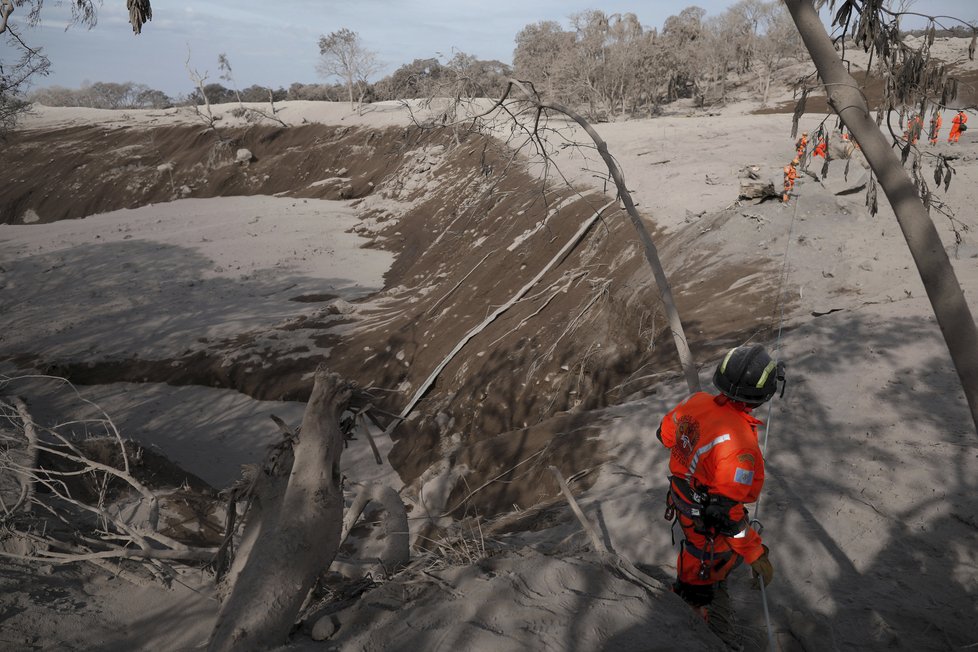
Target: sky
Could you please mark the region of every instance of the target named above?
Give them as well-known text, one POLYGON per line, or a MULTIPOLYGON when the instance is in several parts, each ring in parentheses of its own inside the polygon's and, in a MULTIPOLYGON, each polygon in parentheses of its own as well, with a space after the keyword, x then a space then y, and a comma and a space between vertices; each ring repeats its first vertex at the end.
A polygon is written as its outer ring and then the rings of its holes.
MULTIPOLYGON (((666 18, 693 4, 704 9, 708 17, 721 14, 734 0, 692 0, 688 3, 665 0, 288 0, 153 1, 153 18, 138 36, 132 33, 124 0, 106 0, 101 6, 97 24, 93 29, 70 24, 70 4, 46 0, 40 26, 31 28, 24 25, 26 6, 13 14, 11 24, 31 47, 41 47, 52 63, 52 74, 35 82, 35 89, 54 85, 75 88, 97 81, 142 83, 176 97, 194 89, 187 66, 206 78, 206 83, 232 84, 221 79, 216 57, 223 52, 231 63, 235 86, 242 89, 254 84, 287 88, 292 82, 319 83, 327 81, 316 72, 319 37, 345 27, 358 33, 365 47, 375 53, 381 66, 375 80, 418 58, 449 58, 458 51, 511 64, 515 35, 526 25, 551 19, 568 28, 570 14, 598 8, 608 14, 633 12, 645 27, 660 29, 666 18)), ((978 21, 978 3, 974 0, 919 0, 910 4, 913 12, 952 15, 968 21, 978 21)), ((0 44, 0 63, 11 63, 12 49, 0 44)))

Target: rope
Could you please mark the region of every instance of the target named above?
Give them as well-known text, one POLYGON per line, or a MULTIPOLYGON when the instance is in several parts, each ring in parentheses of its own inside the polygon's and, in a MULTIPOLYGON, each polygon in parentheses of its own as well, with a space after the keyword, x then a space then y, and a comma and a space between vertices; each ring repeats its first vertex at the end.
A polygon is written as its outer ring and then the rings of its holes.
MULTIPOLYGON (((799 201, 796 199, 787 235, 787 239, 779 281, 779 302, 778 307, 779 313, 777 335, 772 357, 777 360, 781 345, 784 319, 785 287, 788 271, 788 257, 794 225, 797 214, 799 201)), ((768 414, 765 422, 764 435, 762 447, 762 455, 766 458, 769 431, 773 408, 773 400, 768 405, 768 414)), ((760 497, 755 504, 755 511, 759 511, 760 497)))
MULTIPOLYGON (((784 319, 785 290, 788 268, 788 256, 799 203, 797 197, 789 226, 781 273, 779 281, 779 320, 776 340, 772 357, 777 361, 781 345, 784 319)), ((769 650, 773 651, 777 649, 775 642, 764 582, 762 577, 759 582, 765 621, 767 630, 769 650)), ((773 417, 773 401, 769 401, 767 418, 765 420, 762 453, 763 459, 767 459, 768 438, 773 417)), ((759 519, 761 498, 760 495, 755 503, 755 520, 759 519)))

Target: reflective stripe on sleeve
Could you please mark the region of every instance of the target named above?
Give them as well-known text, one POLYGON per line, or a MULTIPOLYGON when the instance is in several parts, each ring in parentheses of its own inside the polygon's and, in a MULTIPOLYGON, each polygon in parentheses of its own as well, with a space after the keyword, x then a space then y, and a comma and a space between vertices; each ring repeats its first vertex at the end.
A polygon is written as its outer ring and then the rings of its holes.
POLYGON ((691 480, 696 470, 700 457, 708 452, 714 447, 731 439, 731 434, 724 434, 719 436, 709 443, 699 448, 693 456, 689 465, 689 469, 686 474, 687 479, 691 480))
POLYGON ((745 527, 744 529, 732 537, 733 538, 741 539, 742 538, 746 538, 747 534, 749 528, 745 527))

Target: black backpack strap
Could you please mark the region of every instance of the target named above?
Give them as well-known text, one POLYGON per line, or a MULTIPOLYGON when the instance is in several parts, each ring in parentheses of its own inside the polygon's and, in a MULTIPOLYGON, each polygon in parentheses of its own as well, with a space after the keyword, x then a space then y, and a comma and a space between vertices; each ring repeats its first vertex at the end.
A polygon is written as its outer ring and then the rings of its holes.
POLYGON ((669 477, 670 487, 667 499, 667 514, 680 514, 693 523, 693 530, 706 532, 705 512, 710 496, 704 492, 698 491, 684 478, 674 475, 669 477))

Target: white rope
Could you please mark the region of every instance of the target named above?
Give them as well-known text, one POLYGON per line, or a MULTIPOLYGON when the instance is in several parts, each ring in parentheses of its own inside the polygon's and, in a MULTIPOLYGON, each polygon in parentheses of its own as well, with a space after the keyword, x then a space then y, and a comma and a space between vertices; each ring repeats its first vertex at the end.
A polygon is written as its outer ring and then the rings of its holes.
MULTIPOLYGON (((779 321, 776 341, 772 357, 777 361, 780 349, 784 318, 785 288, 788 269, 788 257, 793 231, 793 227, 797 213, 799 201, 797 197, 789 226, 781 274, 779 281, 779 321)), ((759 578, 764 616, 767 630, 769 650, 773 651, 777 649, 775 642, 766 593, 765 585, 763 578, 759 578)), ((769 401, 767 417, 764 424, 764 434, 762 448, 762 457, 766 461, 767 455, 768 438, 773 417, 773 401, 769 401)), ((754 521, 760 517, 760 495, 755 503, 755 510, 754 521)))
MULTIPOLYGON (((781 346, 784 318, 785 288, 788 270, 788 257, 793 231, 793 227, 797 213, 799 203, 797 198, 789 225, 782 267, 779 280, 779 320, 776 340, 772 357, 777 360, 781 346)), ((772 418, 774 401, 768 401, 768 412, 764 426, 764 434, 762 448, 762 456, 766 460, 767 454, 768 440, 772 418)), ((755 503, 755 516, 760 513, 760 495, 755 503)))

